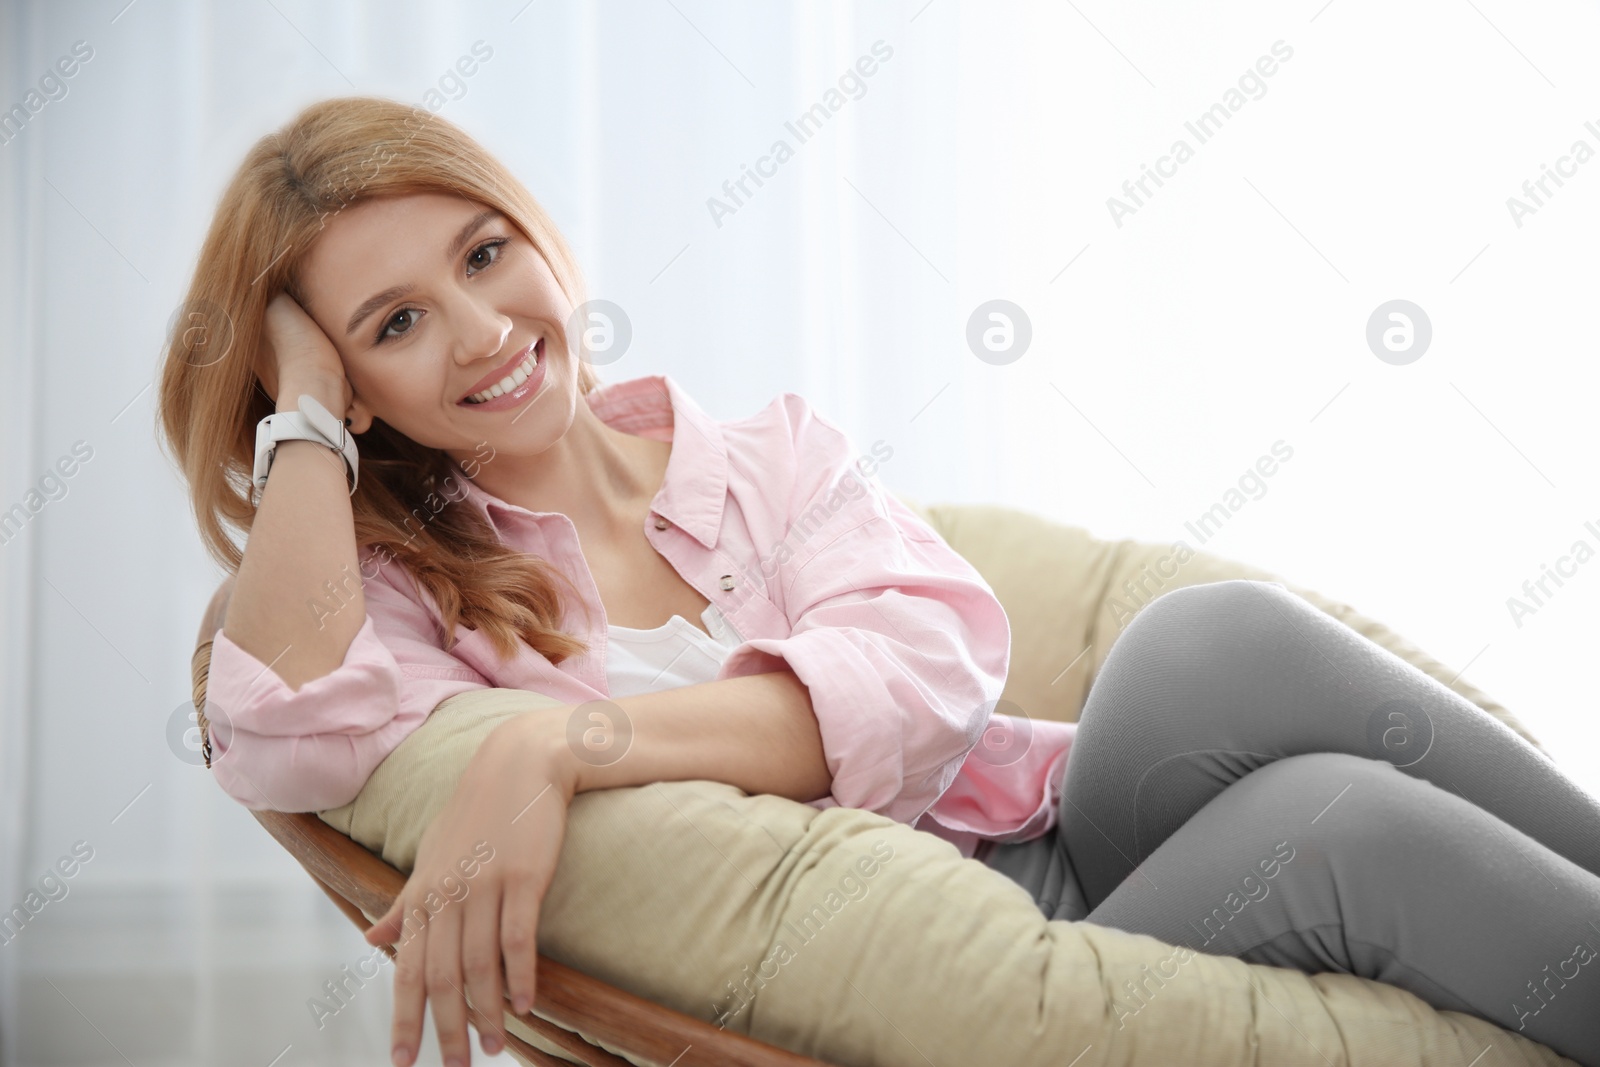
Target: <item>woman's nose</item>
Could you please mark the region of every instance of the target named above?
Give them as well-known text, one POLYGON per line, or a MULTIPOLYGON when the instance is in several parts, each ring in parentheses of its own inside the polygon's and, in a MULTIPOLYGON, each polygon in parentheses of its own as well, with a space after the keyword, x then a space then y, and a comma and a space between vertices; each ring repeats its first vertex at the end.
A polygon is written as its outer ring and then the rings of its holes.
POLYGON ((502 351, 509 337, 512 327, 511 321, 492 307, 468 300, 458 312, 458 323, 455 332, 454 357, 460 365, 469 365, 499 354, 510 356, 502 351))

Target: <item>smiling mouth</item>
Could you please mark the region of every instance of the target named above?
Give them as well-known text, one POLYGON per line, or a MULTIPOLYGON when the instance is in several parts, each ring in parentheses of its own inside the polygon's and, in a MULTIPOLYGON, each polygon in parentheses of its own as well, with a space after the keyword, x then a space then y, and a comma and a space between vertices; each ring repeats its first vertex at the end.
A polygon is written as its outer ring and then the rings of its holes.
POLYGON ((512 391, 525 382, 534 372, 542 355, 544 338, 540 338, 528 355, 507 374, 486 389, 468 395, 458 402, 468 404, 481 404, 512 391))

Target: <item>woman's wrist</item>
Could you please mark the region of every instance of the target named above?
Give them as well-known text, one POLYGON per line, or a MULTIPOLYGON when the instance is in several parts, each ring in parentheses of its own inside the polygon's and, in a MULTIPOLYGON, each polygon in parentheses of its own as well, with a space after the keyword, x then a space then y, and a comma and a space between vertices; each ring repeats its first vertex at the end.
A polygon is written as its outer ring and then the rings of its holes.
POLYGON ((281 413, 298 410, 300 395, 309 395, 318 401, 329 411, 342 420, 346 406, 343 383, 335 379, 309 375, 286 378, 283 382, 276 400, 276 412, 281 413))
POLYGON ((531 768, 536 777, 542 777, 563 791, 567 800, 585 789, 581 776, 582 763, 574 756, 566 736, 566 718, 572 709, 566 706, 557 709, 543 710, 518 715, 497 727, 490 733, 495 739, 494 750, 511 752, 517 767, 525 774, 531 768))

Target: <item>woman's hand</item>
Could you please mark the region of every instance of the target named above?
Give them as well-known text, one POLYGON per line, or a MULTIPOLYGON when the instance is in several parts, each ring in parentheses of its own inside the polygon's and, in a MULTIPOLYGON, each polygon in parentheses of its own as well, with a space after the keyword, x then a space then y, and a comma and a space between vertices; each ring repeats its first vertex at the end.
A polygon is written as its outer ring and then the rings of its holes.
POLYGON ((451 799, 421 837, 416 863, 399 899, 365 934, 369 944, 397 943, 392 1054, 395 1067, 408 1067, 417 1059, 423 1027, 423 1011, 429 996, 445 1064, 466 1067, 471 1059, 465 995, 470 993, 484 1053, 494 1055, 504 1047, 504 986, 518 1015, 526 1012, 534 1002, 537 916, 556 867, 576 778, 561 726, 569 709, 518 716, 490 732, 467 767, 451 799))
POLYGON ((264 329, 271 352, 258 369, 263 386, 277 404, 279 396, 279 383, 288 383, 298 389, 302 386, 325 386, 328 394, 339 398, 338 406, 329 409, 343 419, 353 394, 337 349, 313 318, 286 292, 280 291, 269 304, 265 312, 264 329))

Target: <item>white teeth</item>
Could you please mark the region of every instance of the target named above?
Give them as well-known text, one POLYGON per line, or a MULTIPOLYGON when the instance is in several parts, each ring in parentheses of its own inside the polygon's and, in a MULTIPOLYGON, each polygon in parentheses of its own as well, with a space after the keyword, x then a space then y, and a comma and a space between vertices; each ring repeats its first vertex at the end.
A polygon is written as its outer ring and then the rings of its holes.
POLYGON ((515 368, 512 374, 502 379, 486 390, 471 395, 466 399, 471 403, 482 403, 511 391, 521 385, 530 377, 538 362, 537 351, 533 351, 524 361, 515 368))

